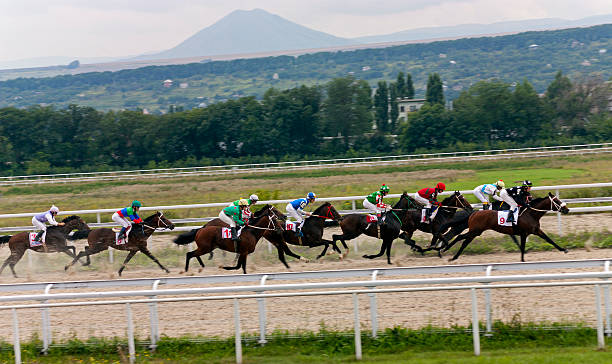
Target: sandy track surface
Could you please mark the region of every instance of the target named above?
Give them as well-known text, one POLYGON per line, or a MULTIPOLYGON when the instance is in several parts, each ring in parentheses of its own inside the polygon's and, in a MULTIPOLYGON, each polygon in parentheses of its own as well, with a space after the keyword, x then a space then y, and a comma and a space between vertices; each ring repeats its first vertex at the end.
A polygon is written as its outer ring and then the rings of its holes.
MULTIPOLYGON (((492 291, 493 319, 529 321, 583 321, 592 325, 595 321, 594 291, 592 287, 501 290, 492 291)), ((435 326, 468 325, 471 312, 469 291, 454 292, 432 292, 379 294, 377 298, 379 327, 384 328, 398 325, 415 328, 431 324, 435 326)), ((276 298, 266 300, 268 332, 276 330, 317 330, 322 327, 337 329, 352 329, 352 300, 350 296, 326 296, 320 297, 276 298)), ((173 336, 185 335, 228 336, 233 334, 233 307, 231 301, 209 301, 196 303, 165 303, 159 305, 160 330, 163 335, 173 336)), ((126 336, 125 308, 121 305, 69 308, 55 308, 51 310, 51 324, 54 338, 102 336, 126 336)), ((32 259, 33 265, 29 270, 26 258, 16 266, 24 278, 14 279, 5 272, 0 278, 0 283, 104 279, 116 278, 115 272, 125 253, 115 253, 115 265, 109 265, 103 256, 93 257, 93 264, 96 270, 76 266, 70 273, 64 273, 62 268, 68 259, 57 254, 44 255, 38 254, 32 259)), ((384 259, 366 260, 353 253, 347 260, 339 261, 336 256, 328 256, 317 262, 306 263, 290 260, 291 271, 387 267, 384 259)), ((612 231, 612 214, 563 216, 563 231, 612 231)), ((557 251, 528 253, 527 261, 577 259, 612 258, 612 250, 578 249, 565 255, 557 251)), ((396 243, 392 257, 395 266, 440 265, 449 263, 436 257, 415 255, 396 243)), ((265 244, 261 244, 248 266, 249 272, 274 272, 287 270, 274 258, 269 256, 265 244)), ((19 310, 20 335, 24 340, 40 333, 40 309, 19 310)), ((253 299, 241 301, 241 324, 244 331, 255 333, 258 329, 257 302, 253 299)), ((167 276, 144 258, 128 266, 123 278, 167 276)), ((463 256, 455 264, 484 263, 518 261, 518 254, 494 254, 463 256)), ((140 337, 145 338, 149 335, 149 316, 148 305, 133 305, 136 330, 140 337)), ((217 254, 215 260, 201 271, 191 270, 190 275, 212 275, 237 273, 217 269, 219 264, 231 263, 233 257, 217 254)), ((180 276, 185 249, 174 246, 180 254, 160 259, 171 268, 171 276, 180 276)), ((11 312, 2 310, 0 314, 0 336, 10 339, 12 331, 11 312)), ((364 330, 370 327, 369 297, 360 297, 361 323, 364 330)), ((171 245, 169 236, 160 234, 152 239, 154 253, 161 254, 171 245)), ((359 253, 377 250, 379 246, 374 238, 359 239, 359 253)), ((548 231, 556 231, 557 217, 552 215, 543 218, 543 228, 548 231)), ((484 317, 484 294, 479 292, 480 316, 484 317)), ((294 250, 312 257, 319 251, 307 251, 299 247, 294 250)), ((0 260, 8 255, 8 249, 2 248, 0 260)))

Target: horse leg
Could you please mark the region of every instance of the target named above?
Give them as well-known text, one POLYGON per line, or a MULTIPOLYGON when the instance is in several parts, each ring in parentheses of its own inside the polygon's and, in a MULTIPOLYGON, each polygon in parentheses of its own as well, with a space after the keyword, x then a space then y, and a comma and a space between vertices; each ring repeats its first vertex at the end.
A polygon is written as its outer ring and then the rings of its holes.
POLYGON ((565 252, 563 253, 568 253, 568 250, 559 246, 540 229, 538 229, 534 234, 540 237, 556 248, 560 251, 565 252))
POLYGON ((392 264, 390 259, 391 247, 394 239, 388 239, 390 240, 386 243, 387 247, 386 251, 387 259, 388 264, 392 264))
MULTIPOLYGON (((514 243, 517 247, 517 248, 521 249, 521 244, 517 239, 515 235, 510 235, 510 236, 514 243)), ((521 241, 522 239, 522 234, 521 236, 521 241)))
MULTIPOLYGON (((480 233, 475 233, 473 234, 467 233, 468 237, 464 240, 460 248, 453 258, 449 259, 449 261, 453 261, 457 259, 470 242, 474 240, 476 237, 480 235, 480 233)), ((458 241, 456 239, 454 242, 458 241)))
MULTIPOLYGON (((521 241, 519 247, 521 254, 521 262, 524 262, 525 249, 527 237, 527 235, 523 234, 521 234, 521 241)), ((514 235, 512 235, 513 240, 516 242, 514 235)))
POLYGON ((4 267, 8 264, 14 277, 14 278, 18 278, 14 269, 14 267, 16 264, 22 257, 27 249, 28 248, 22 248, 24 249, 13 251, 11 251, 11 255, 7 258, 0 271, 1 272, 4 267))
POLYGON ((287 263, 285 257, 284 251, 282 247, 278 246, 276 246, 278 254, 278 257, 280 261, 284 264, 287 269, 289 269, 290 268, 287 263))
POLYGON ((223 269, 228 270, 236 270, 242 267, 245 274, 246 274, 246 255, 248 254, 239 253, 239 254, 236 265, 232 267, 230 266, 223 266, 223 269), (243 267, 243 263, 244 261, 244 265, 243 267))
POLYGON ((326 255, 326 253, 329 247, 329 244, 325 244, 325 246, 322 252, 318 255, 316 259, 319 259, 325 255, 326 255))
POLYGON ((205 266, 201 258, 199 257, 201 256, 196 256, 197 261, 198 261, 202 268, 206 267, 205 266))
POLYGON ((97 244, 99 245, 95 245, 92 247, 85 247, 85 250, 80 252, 78 255, 76 255, 71 263, 65 266, 65 270, 67 270, 77 262, 81 257, 86 256, 87 258, 87 263, 86 265, 90 264, 90 258, 89 256, 108 249, 108 246, 107 246, 103 244, 97 244))
MULTIPOLYGON (((170 271, 163 266, 158 260, 158 259, 153 256, 146 246, 142 246, 144 247, 140 247, 139 250, 156 263, 161 269, 167 273, 170 273, 170 271)), ((201 261, 199 262, 203 265, 201 261)))
POLYGON ((446 252, 447 251, 459 241, 466 239, 469 235, 469 231, 468 233, 462 234, 456 237, 455 238, 452 242, 448 243, 442 250, 444 252, 446 252))
POLYGON ((131 259, 138 251, 136 250, 130 250, 123 263, 118 272, 119 276, 121 276, 122 272, 124 269, 126 265, 131 259))
POLYGON ((297 259, 302 260, 308 261, 309 260, 291 251, 289 247, 285 242, 282 242, 279 244, 282 249, 283 249, 284 253, 292 257, 297 259))
POLYGON ((384 239, 381 245, 381 248, 379 253, 374 255, 363 255, 363 258, 372 259, 377 258, 381 256, 385 253, 386 247, 386 246, 384 239))
POLYGON ((214 253, 211 251, 209 254, 208 260, 212 260, 214 256, 214 253))

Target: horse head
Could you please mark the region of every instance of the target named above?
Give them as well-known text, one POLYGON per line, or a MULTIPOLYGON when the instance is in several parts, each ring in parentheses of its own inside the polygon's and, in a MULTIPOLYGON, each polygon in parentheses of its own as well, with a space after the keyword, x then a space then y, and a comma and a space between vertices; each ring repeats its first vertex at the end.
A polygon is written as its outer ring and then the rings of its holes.
POLYGON ((319 206, 313 213, 313 215, 317 215, 323 217, 333 220, 340 221, 342 221, 342 217, 330 202, 326 202, 319 206))
POLYGON ((76 215, 72 215, 72 216, 67 217, 63 220, 62 221, 68 229, 68 231, 76 230, 80 231, 85 230, 91 230, 83 219, 76 215))
POLYGON ((447 206, 451 206, 459 208, 462 208, 468 211, 472 211, 473 209, 472 205, 465 198, 461 193, 460 191, 454 191, 454 193, 443 201, 443 204, 447 206))
POLYGON ((165 217, 162 211, 156 211, 154 214, 146 218, 144 222, 147 227, 155 228, 168 229, 172 230, 176 227, 170 220, 165 217))
POLYGON ((549 198, 551 201, 551 210, 554 211, 560 212, 563 214, 568 214, 569 212, 569 208, 567 208, 566 203, 561 201, 558 197, 549 192, 549 198))

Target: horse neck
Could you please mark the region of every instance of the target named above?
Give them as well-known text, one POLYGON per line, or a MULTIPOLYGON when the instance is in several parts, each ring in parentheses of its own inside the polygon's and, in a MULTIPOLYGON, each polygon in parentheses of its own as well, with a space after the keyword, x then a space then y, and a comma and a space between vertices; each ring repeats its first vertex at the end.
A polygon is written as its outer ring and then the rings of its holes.
POLYGON ((267 228, 270 223, 270 217, 268 216, 263 216, 265 217, 261 217, 256 224, 253 226, 258 228, 258 229, 253 228, 249 230, 254 237, 255 237, 257 242, 263 235, 266 232, 270 230, 265 230, 263 229, 267 228), (264 227, 263 221, 267 221, 264 227))
MULTIPOLYGON (((542 208, 538 206, 534 206, 532 207, 538 210, 529 209, 529 207, 525 212, 537 220, 539 220, 549 211, 553 211, 551 210, 542 208)), ((546 205, 546 199, 545 199, 541 201, 544 202, 543 205, 546 205)), ((550 203, 550 207, 552 207, 552 205, 551 200, 547 202, 550 203)))

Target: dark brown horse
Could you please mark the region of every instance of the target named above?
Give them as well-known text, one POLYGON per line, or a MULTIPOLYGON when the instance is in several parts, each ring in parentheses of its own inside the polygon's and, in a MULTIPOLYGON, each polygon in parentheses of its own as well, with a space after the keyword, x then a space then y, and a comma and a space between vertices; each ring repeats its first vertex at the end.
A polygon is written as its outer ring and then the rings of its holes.
MULTIPOLYGON (((239 253, 239 257, 236 266, 232 267, 222 267, 227 270, 235 270, 241 267, 246 275, 246 266, 247 256, 254 251, 257 243, 261 238, 265 232, 270 231, 279 233, 283 230, 281 224, 276 215, 270 209, 260 216, 250 220, 250 225, 244 227, 240 235, 240 239, 237 252, 234 242, 231 238, 223 238, 222 233, 223 226, 207 226, 198 230, 196 234, 195 240, 197 247, 195 250, 191 251, 186 254, 185 272, 189 269, 189 260, 194 257, 199 258, 202 254, 207 254, 217 248, 221 249, 226 251, 239 253)), ((189 244, 188 243, 180 242, 174 241, 179 245, 189 244)), ((203 262, 198 258, 198 262, 204 267, 203 262)))
MULTIPOLYGON (((288 269, 289 267, 285 258, 285 254, 300 260, 307 261, 309 260, 292 252, 284 240, 282 235, 277 231, 265 230, 263 237, 276 247, 279 259, 288 269)), ((256 219, 269 212, 273 213, 280 220, 284 221, 287 217, 272 205, 267 204, 257 211, 253 213, 252 219, 256 219)), ((193 242, 201 227, 179 235, 174 241, 177 245, 184 245, 193 242)), ((217 226, 228 227, 228 225, 218 218, 216 218, 207 223, 202 228, 209 226, 217 226)), ((199 256, 195 257, 203 267, 204 265, 199 256)), ((212 259, 213 252, 209 252, 209 260, 212 259)))
POLYGON ((89 228, 83 219, 75 215, 63 219, 64 226, 51 226, 47 228, 44 246, 31 247, 29 241, 29 232, 24 232, 11 236, 5 236, 0 240, 0 244, 5 243, 7 238, 11 254, 5 261, 0 269, 0 274, 8 264, 15 278, 17 276, 14 267, 28 249, 41 253, 62 252, 75 259, 76 247, 67 245, 66 239, 69 233, 74 230, 89 230, 89 228))
POLYGON ((128 242, 125 244, 117 245, 116 240, 116 234, 111 228, 103 228, 91 230, 87 237, 88 243, 84 250, 79 253, 70 264, 65 267, 65 270, 74 265, 79 258, 86 257, 88 261, 83 265, 90 265, 90 260, 89 256, 106 250, 110 247, 119 250, 126 250, 129 252, 118 272, 120 277, 126 265, 138 251, 143 253, 156 263, 163 270, 167 273, 169 272, 152 254, 147 247, 147 240, 153 233, 157 229, 174 229, 174 224, 164 216, 162 212, 159 211, 148 217, 141 223, 133 225, 129 233, 128 242))
POLYGON ((525 248, 527 236, 533 234, 540 237, 552 245, 560 251, 567 253, 567 249, 560 247, 541 230, 539 220, 549 211, 554 211, 566 214, 570 212, 565 203, 561 202, 557 197, 549 193, 547 197, 534 199, 529 205, 520 211, 518 222, 515 226, 503 226, 498 224, 497 211, 489 210, 482 210, 474 212, 469 218, 468 223, 469 227, 469 231, 456 237, 443 251, 447 250, 459 241, 463 240, 462 246, 450 261, 456 260, 461 254, 467 245, 475 238, 487 230, 494 230, 503 234, 510 235, 519 235, 521 238, 520 246, 521 256, 521 261, 524 261, 525 248))
POLYGON ((339 221, 343 221, 343 218, 333 206, 330 202, 325 202, 314 210, 311 216, 305 219, 302 230, 303 236, 299 238, 296 232, 283 230, 283 236, 285 241, 290 244, 311 247, 324 246, 323 251, 316 257, 318 259, 325 255, 331 244, 335 252, 341 253, 335 242, 323 238, 323 231, 325 227, 333 226, 337 226, 339 221), (334 220, 331 222, 325 222, 326 219, 334 220))

